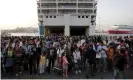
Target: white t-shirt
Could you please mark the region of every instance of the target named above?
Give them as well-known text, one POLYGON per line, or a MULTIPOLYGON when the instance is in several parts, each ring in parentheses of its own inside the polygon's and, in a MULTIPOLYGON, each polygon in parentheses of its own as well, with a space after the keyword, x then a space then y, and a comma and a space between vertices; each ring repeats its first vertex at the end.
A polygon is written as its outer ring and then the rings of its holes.
POLYGON ((19 46, 20 48, 23 44, 20 40, 20 42, 19 46))
POLYGON ((58 42, 53 42, 53 47, 56 47, 58 44, 58 42))
POLYGON ((107 58, 106 50, 107 51, 107 46, 105 46, 104 45, 102 46, 100 45, 98 46, 98 51, 100 51, 99 53, 101 55, 101 58, 107 58), (106 51, 103 50, 101 49, 105 49, 106 51), (100 50, 101 50, 101 51, 100 50))
POLYGON ((64 51, 64 49, 59 48, 57 51, 58 57, 62 57, 61 56, 64 51))
POLYGON ((79 41, 78 40, 77 47, 79 48, 81 46, 81 42, 79 41))
POLYGON ((15 43, 12 43, 12 48, 16 47, 15 46, 15 43))
POLYGON ((83 38, 81 41, 81 45, 86 42, 85 41, 83 38))
POLYGON ((80 52, 81 51, 75 51, 74 53, 73 51, 74 63, 76 63, 78 62, 76 61, 81 59, 80 52))
MULTIPOLYGON (((120 49, 121 47, 121 45, 119 45, 118 44, 117 49, 120 49)), ((124 46, 128 48, 130 46, 127 44, 124 46)))
POLYGON ((39 46, 40 42, 39 40, 36 44, 37 48, 39 46))

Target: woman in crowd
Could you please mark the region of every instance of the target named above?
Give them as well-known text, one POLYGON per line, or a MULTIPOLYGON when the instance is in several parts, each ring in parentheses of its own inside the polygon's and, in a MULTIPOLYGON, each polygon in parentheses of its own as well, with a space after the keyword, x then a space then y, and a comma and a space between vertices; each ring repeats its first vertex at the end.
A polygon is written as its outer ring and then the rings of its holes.
POLYGON ((64 54, 64 46, 62 44, 61 47, 59 47, 57 51, 57 55, 58 59, 57 57, 58 61, 57 59, 58 65, 61 69, 61 56, 63 52, 64 54))

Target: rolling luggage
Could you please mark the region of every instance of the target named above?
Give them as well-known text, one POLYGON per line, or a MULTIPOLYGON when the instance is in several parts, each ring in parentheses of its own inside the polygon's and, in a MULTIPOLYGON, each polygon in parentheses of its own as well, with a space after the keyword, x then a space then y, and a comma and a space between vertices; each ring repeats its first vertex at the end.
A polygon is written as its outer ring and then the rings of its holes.
POLYGON ((63 75, 63 70, 60 68, 56 66, 53 68, 54 73, 58 75, 63 75))

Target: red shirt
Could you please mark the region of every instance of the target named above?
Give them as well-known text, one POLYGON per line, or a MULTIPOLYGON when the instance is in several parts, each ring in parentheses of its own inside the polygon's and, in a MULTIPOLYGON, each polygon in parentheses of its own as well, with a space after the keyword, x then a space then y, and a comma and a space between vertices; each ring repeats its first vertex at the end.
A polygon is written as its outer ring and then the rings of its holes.
POLYGON ((66 56, 63 56, 63 66, 67 66, 68 64, 68 62, 66 56))
POLYGON ((125 55, 128 56, 128 52, 127 50, 125 55))
POLYGON ((15 45, 14 50, 14 51, 16 55, 20 55, 21 53, 21 51, 19 45, 15 45))
POLYGON ((87 46, 81 46, 82 54, 83 56, 85 53, 87 48, 85 47, 87 46))

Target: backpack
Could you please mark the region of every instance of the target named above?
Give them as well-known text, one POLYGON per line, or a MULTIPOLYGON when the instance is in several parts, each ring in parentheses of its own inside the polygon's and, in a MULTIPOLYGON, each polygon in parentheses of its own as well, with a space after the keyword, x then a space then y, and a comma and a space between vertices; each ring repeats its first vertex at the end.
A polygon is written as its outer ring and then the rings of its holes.
POLYGON ((114 56, 113 65, 116 67, 117 66, 120 59, 120 57, 118 56, 114 56))
POLYGON ((50 56, 53 57, 54 55, 54 49, 50 49, 50 56))
POLYGON ((124 45, 120 45, 121 50, 122 49, 126 49, 126 46, 124 45))
POLYGON ((121 50, 123 54, 124 53, 126 52, 126 45, 120 45, 120 52, 121 50))

